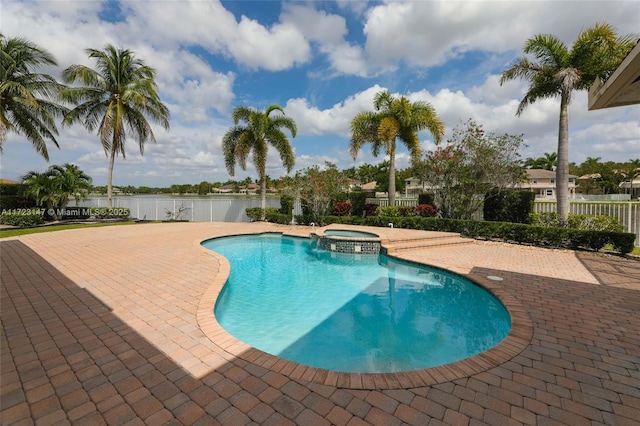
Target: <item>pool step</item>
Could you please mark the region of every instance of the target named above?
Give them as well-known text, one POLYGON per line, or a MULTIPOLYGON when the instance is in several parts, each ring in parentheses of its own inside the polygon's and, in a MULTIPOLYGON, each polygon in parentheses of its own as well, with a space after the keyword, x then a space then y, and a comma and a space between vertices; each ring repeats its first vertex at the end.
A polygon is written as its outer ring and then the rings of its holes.
POLYGON ((386 244, 384 244, 382 248, 385 253, 390 254, 402 251, 407 251, 437 247, 470 244, 473 240, 467 238, 463 238, 458 235, 449 233, 445 236, 440 236, 428 238, 397 240, 390 241, 386 244))

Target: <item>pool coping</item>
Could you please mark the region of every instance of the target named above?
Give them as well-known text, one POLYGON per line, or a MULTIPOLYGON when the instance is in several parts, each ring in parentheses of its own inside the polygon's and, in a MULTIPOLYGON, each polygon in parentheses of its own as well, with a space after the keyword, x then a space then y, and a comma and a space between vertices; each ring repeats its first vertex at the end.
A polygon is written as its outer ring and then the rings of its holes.
MULTIPOLYGON (((425 263, 409 261, 413 263, 434 267, 468 279, 493 294, 505 306, 511 318, 511 331, 498 345, 476 355, 451 363, 429 368, 402 372, 380 373, 354 373, 334 371, 305 365, 269 354, 240 341, 225 330, 216 319, 214 313, 215 303, 227 280, 230 272, 230 264, 225 257, 206 248, 201 244, 209 238, 192 242, 199 249, 214 257, 219 263, 219 271, 203 295, 198 305, 196 316, 199 327, 212 343, 225 352, 233 356, 294 379, 343 388, 369 390, 379 390, 402 389, 434 385, 471 376, 501 365, 520 354, 533 340, 533 323, 524 305, 496 280, 474 273, 463 274, 425 263)), ((256 232, 247 232, 227 235, 248 235, 256 232)), ((400 256, 395 255, 391 257, 403 260, 400 256)), ((309 238, 298 235, 291 235, 296 237, 309 238)))

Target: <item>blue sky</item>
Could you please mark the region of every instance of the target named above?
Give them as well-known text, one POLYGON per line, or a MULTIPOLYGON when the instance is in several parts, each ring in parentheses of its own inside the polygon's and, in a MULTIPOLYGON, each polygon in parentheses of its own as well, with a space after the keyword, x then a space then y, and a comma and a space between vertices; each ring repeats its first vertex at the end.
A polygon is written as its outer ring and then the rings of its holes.
MULTIPOLYGON (((52 52, 60 65, 43 71, 58 77, 62 68, 78 63, 93 66, 83 49, 115 45, 131 49, 156 70, 160 96, 171 110, 171 131, 153 127, 158 144, 147 143, 142 157, 133 138, 128 141, 127 159, 117 158, 114 174, 114 185, 156 186, 229 180, 221 150, 221 138, 231 125, 230 113, 238 104, 261 109, 276 103, 298 124, 298 136, 290 141, 296 152, 296 170, 330 161, 342 169, 367 163, 378 164, 384 157, 373 158, 367 146, 354 161, 348 154, 349 124, 355 114, 371 109, 374 93, 383 90, 431 103, 445 123, 448 137, 453 127, 471 117, 484 125, 486 130, 501 133, 523 134, 528 147, 522 152, 523 158, 556 151, 559 100, 544 100, 529 107, 519 118, 514 115, 527 83, 515 81, 499 86, 499 74, 520 54, 525 39, 539 33, 552 33, 570 46, 580 31, 598 22, 608 22, 624 34, 639 31, 640 2, 556 1, 448 1, 396 1, 376 2, 354 1, 143 1, 2 1, 0 24, 5 37, 23 36, 52 52)), ((640 106, 587 112, 587 93, 577 92, 570 107, 570 160, 579 163, 590 157, 601 157, 603 161, 626 161, 640 156, 640 106)), ((96 137, 79 125, 59 130, 60 150, 50 146, 51 164, 75 163, 92 176, 96 185, 106 184, 107 159, 96 137)), ((44 170, 48 165, 21 135, 9 134, 0 161, 0 176, 15 180, 30 170, 44 170)), ((287 174, 274 152, 270 153, 266 173, 275 178, 287 174)), ((410 165, 407 151, 401 148, 396 158, 401 169, 410 165)), ((235 179, 257 176, 249 163, 247 171, 236 169, 235 179)), ((425 150, 434 148, 430 134, 419 134, 425 150)))

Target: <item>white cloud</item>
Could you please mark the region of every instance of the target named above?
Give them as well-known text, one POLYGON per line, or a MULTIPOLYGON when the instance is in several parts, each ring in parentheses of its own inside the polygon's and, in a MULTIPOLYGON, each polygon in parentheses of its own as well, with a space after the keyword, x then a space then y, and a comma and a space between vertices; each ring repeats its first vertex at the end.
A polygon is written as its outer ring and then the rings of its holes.
MULTIPOLYGON (((159 144, 146 143, 144 158, 139 155, 135 140, 127 140, 127 161, 116 160, 116 177, 119 184, 169 184, 177 178, 185 182, 229 180, 221 150, 221 138, 231 125, 229 115, 236 102, 260 108, 276 100, 297 123, 299 136, 291 141, 296 151, 296 169, 330 161, 342 168, 383 161, 383 156, 374 159, 366 146, 353 161, 348 152, 351 119, 359 112, 373 110, 373 95, 387 87, 402 87, 404 77, 424 82, 424 90, 402 93, 411 99, 430 102, 445 122, 448 134, 457 123, 473 117, 489 131, 523 134, 529 146, 523 156, 536 156, 556 150, 559 106, 556 99, 537 101, 516 118, 515 111, 528 85, 523 81, 512 81, 500 86, 498 72, 520 53, 524 40, 535 33, 551 32, 570 45, 581 30, 597 21, 611 22, 624 34, 638 30, 636 2, 439 2, 433 1, 339 2, 338 8, 326 7, 322 2, 282 3, 282 9, 269 8, 269 15, 234 5, 233 10, 249 10, 235 17, 220 1, 140 2, 110 2, 109 7, 121 7, 120 21, 110 23, 100 19, 104 1, 9 1, 2 4, 2 30, 5 35, 23 36, 53 52, 60 65, 42 70, 55 76, 72 62, 95 66, 83 50, 88 47, 101 48, 108 44, 130 48, 156 70, 160 96, 172 113, 170 132, 152 125, 159 144), (465 52, 472 52, 485 59, 476 69, 465 68, 465 52), (314 99, 325 86, 328 94, 322 93, 322 107, 314 99), (429 79, 444 70, 444 74, 431 85, 429 79), (443 69, 430 68, 442 63, 443 69)), ((576 93, 570 107, 570 160, 579 162, 588 156, 599 156, 608 161, 624 161, 638 156, 640 140, 638 122, 640 107, 617 108, 600 111, 587 111, 587 93, 576 93)), ((106 174, 107 160, 96 135, 77 125, 60 129, 60 150, 50 146, 51 164, 78 163, 100 182, 106 174)), ((4 147, 2 177, 15 178, 29 170, 43 170, 48 166, 22 137, 11 132, 4 147)), ((270 150, 266 169, 272 177, 286 174, 275 150, 270 150)), ((408 166, 408 158, 402 148, 397 159, 399 168, 408 166)), ((433 147, 429 133, 420 133, 423 148, 433 147)), ((250 161, 247 172, 236 170, 236 179, 255 174, 250 161)))
POLYGON ((343 101, 335 105, 329 109, 321 110, 314 106, 310 105, 306 99, 298 98, 289 100, 285 106, 286 113, 296 121, 301 135, 308 134, 320 135, 327 134, 336 134, 345 137, 349 137, 351 119, 358 113, 372 109, 373 102, 373 98, 376 93, 385 89, 376 84, 368 89, 348 97, 343 101))
POLYGON ((584 28, 598 22, 615 22, 620 33, 625 34, 637 31, 638 10, 636 2, 532 2, 528 3, 499 1, 459 1, 441 2, 393 1, 374 6, 367 10, 364 31, 367 37, 365 48, 368 67, 371 71, 381 68, 388 71, 396 69, 402 61, 411 66, 426 67, 443 64, 450 59, 458 57, 463 53, 475 50, 501 52, 512 50, 520 52, 526 39, 537 33, 551 33, 570 45, 584 28))
POLYGON ((136 54, 143 58, 153 58, 153 63, 146 61, 156 69, 160 96, 170 104, 170 111, 173 117, 192 122, 205 122, 209 120, 209 112, 214 110, 221 114, 227 114, 231 103, 234 98, 233 87, 235 76, 233 72, 222 73, 216 72, 201 58, 185 50, 158 51, 146 45, 141 45, 136 54))

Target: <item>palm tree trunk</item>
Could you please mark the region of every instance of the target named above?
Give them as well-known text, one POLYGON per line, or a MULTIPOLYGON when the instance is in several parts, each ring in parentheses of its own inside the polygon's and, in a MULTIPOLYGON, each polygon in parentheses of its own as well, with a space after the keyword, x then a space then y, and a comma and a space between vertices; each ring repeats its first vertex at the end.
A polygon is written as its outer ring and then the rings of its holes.
POLYGON ((107 208, 113 208, 112 191, 112 181, 113 173, 115 158, 115 150, 113 147, 110 153, 108 172, 107 181, 107 208))
POLYGON ((264 221, 265 220, 266 202, 266 176, 261 176, 260 186, 261 202, 261 210, 262 208, 261 216, 261 220, 264 221))
POLYGON ((558 149, 556 175, 556 194, 558 218, 562 224, 566 224, 568 220, 568 212, 569 208, 568 197, 568 147, 569 143, 568 130, 568 93, 562 93, 561 100, 559 123, 558 149))
POLYGON ((389 206, 395 206, 396 189, 395 174, 395 148, 392 148, 389 153, 390 159, 389 171, 388 194, 389 206))

